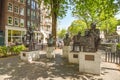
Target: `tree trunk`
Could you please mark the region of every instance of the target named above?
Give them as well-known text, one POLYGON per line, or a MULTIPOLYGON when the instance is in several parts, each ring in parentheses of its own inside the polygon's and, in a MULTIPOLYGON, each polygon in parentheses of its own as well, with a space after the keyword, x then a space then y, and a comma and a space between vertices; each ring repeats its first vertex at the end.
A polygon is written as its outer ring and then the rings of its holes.
POLYGON ((57 18, 58 14, 57 16, 58 13, 59 12, 54 9, 59 9, 59 1, 53 0, 51 0, 51 7, 52 19, 52 34, 54 37, 54 46, 56 46, 56 38, 57 34, 56 36, 57 26, 57 18))
POLYGON ((56 46, 56 35, 57 23, 57 17, 55 13, 52 13, 52 34, 54 37, 55 42, 54 40, 54 46, 56 46))
POLYGON ((56 46, 56 33, 57 21, 57 16, 53 9, 55 8, 55 7, 54 3, 55 5, 54 0, 51 0, 51 7, 52 19, 52 34, 54 38, 54 46, 56 46))

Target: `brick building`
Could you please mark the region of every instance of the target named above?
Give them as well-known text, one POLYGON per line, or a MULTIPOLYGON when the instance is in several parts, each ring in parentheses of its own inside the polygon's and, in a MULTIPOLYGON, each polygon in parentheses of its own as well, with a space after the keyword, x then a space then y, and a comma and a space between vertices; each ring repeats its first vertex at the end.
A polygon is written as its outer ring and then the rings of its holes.
POLYGON ((41 36, 40 27, 40 16, 41 18, 40 13, 40 7, 37 1, 38 0, 26 0, 26 28, 32 27, 33 28, 35 32, 36 39, 38 42, 41 37, 40 34, 41 36))
POLYGON ((0 12, 1 12, 0 19, 1 19, 0 24, 0 30, 3 31, 4 35, 3 33, 4 37, 4 44, 7 45, 10 43, 8 42, 15 42, 13 43, 17 42, 20 42, 21 44, 22 40, 22 36, 25 34, 26 30, 26 11, 25 13, 26 9, 26 5, 25 0, 0 0, 1 2, 0 1, 1 5, 0 12))
POLYGON ((40 24, 41 28, 40 30, 43 35, 44 35, 43 42, 46 43, 46 38, 50 36, 48 35, 51 34, 52 30, 52 17, 50 15, 50 6, 45 6, 44 4, 44 0, 42 0, 40 7, 41 12, 40 10, 41 14, 39 15, 41 16, 40 20, 40 24), (49 8, 49 9, 48 10, 48 8, 49 8))
POLYGON ((38 3, 37 0, 0 0, 0 13, 1 11, 0 16, 0 43, 1 41, 0 45, 3 45, 4 42, 4 45, 10 45, 8 44, 12 42, 15 43, 17 42, 22 43, 22 38, 25 34, 27 29, 29 28, 27 27, 32 27, 34 30, 36 38, 36 39, 38 42, 40 38, 41 40, 41 34, 45 41, 45 35, 48 35, 51 31, 50 26, 51 28, 50 24, 51 25, 49 19, 50 21, 50 18, 48 19, 45 17, 47 13, 45 8, 44 11, 38 3), (49 22, 46 22, 46 20, 49 21, 49 22))

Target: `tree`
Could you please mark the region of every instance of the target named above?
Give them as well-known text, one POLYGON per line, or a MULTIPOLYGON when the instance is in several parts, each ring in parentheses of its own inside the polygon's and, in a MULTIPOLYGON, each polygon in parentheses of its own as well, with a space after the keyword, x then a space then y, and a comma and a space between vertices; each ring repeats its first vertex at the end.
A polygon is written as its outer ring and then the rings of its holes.
POLYGON ((104 21, 103 22, 98 24, 99 27, 100 25, 100 30, 104 31, 106 35, 111 35, 115 33, 116 33, 116 28, 118 24, 118 20, 115 18, 111 18, 109 19, 108 19, 104 21))
POLYGON ((61 29, 63 30, 58 31, 58 38, 63 39, 67 31, 65 29, 61 29))
POLYGON ((71 36, 75 35, 80 31, 83 35, 84 33, 84 32, 87 27, 85 22, 81 20, 74 20, 68 29, 68 33, 69 32, 71 36))
POLYGON ((89 22, 94 22, 98 23, 102 21, 106 20, 112 17, 117 13, 119 9, 118 9, 120 5, 120 3, 119 5, 120 0, 73 0, 73 4, 75 5, 73 9, 73 15, 79 18, 80 19, 85 21, 87 25, 88 29, 89 27, 89 22))
POLYGON ((118 25, 120 25, 120 20, 119 18, 117 26, 118 25))
MULTIPOLYGON (((52 35, 55 36, 55 40, 56 39, 56 35, 57 23, 57 18, 63 18, 65 15, 67 11, 68 5, 69 0, 42 0, 38 0, 40 4, 42 1, 44 1, 44 5, 46 5, 51 11, 50 15, 52 16, 52 35)), ((53 43, 56 44, 56 42, 53 43)))

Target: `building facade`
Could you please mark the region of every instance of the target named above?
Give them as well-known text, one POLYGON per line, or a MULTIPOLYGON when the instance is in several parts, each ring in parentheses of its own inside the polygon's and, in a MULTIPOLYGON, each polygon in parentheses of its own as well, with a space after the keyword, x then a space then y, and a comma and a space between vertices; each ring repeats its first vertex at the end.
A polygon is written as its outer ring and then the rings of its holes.
POLYGON ((22 36, 25 34, 26 30, 26 14, 25 9, 26 11, 26 6, 25 2, 27 1, 24 0, 1 0, 2 5, 1 6, 1 17, 0 15, 1 20, 0 23, 1 21, 0 26, 0 30, 4 32, 4 41, 5 39, 4 43, 5 45, 9 45, 9 43, 13 42, 13 43, 17 42, 22 43, 22 36))
POLYGON ((52 29, 52 18, 50 14, 50 10, 51 12, 50 7, 51 6, 45 6, 44 4, 44 0, 42 0, 40 7, 41 12, 40 10, 41 15, 40 13, 41 18, 40 19, 40 23, 41 29, 40 30, 43 35, 44 35, 43 42, 46 43, 46 38, 50 37, 49 36, 50 33, 51 35, 52 29))
POLYGON ((40 7, 37 0, 26 0, 26 28, 32 27, 30 28, 34 29, 35 34, 35 38, 38 42, 41 38, 40 25, 40 16, 41 18, 40 13, 40 7))
POLYGON ((0 0, 0 13, 1 11, 0 16, 0 43, 1 41, 4 45, 8 45, 12 43, 16 43, 17 42, 22 43, 22 39, 26 32, 29 27, 33 28, 35 33, 35 37, 38 42, 41 38, 44 40, 45 43, 46 38, 51 32, 51 18, 47 18, 46 16, 47 14, 46 9, 41 9, 46 7, 40 7, 43 5, 39 5, 37 1, 38 0, 0 0))

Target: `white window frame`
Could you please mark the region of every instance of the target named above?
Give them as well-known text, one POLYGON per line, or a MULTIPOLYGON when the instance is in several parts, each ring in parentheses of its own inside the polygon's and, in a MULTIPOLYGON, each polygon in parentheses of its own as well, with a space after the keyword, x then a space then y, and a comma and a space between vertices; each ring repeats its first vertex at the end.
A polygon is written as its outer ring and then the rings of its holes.
POLYGON ((10 1, 8 4, 8 11, 13 12, 13 5, 10 1), (11 10, 9 10, 9 4, 12 4, 12 6, 11 10))
POLYGON ((29 8, 28 10, 27 8, 27 16, 30 16, 30 12, 31 13, 29 8))
POLYGON ((14 20, 14 25, 17 26, 19 26, 19 18, 15 17, 14 20), (18 21, 18 24, 17 25, 15 24, 16 22, 17 21, 18 21), (16 20, 16 19, 17 19, 17 20, 16 20))
POLYGON ((31 0, 27 0, 27 4, 30 5, 31 4, 31 0))
POLYGON ((13 25, 13 18, 12 16, 8 16, 7 22, 9 26, 10 25, 13 25), (11 17, 12 19, 10 20, 12 20, 11 24, 9 22, 9 17, 11 17))
POLYGON ((18 0, 14 0, 18 2, 20 1, 18 0))
POLYGON ((16 6, 15 4, 14 8, 14 12, 18 14, 19 14, 19 6, 16 6))
POLYGON ((25 23, 25 20, 23 19, 20 19, 20 27, 24 27, 25 23), (23 26, 21 25, 22 23, 21 24, 22 21, 23 20, 23 26))
POLYGON ((24 15, 23 16, 25 15, 25 10, 22 6, 20 9, 20 15, 24 15))
POLYGON ((25 0, 22 1, 24 2, 21 2, 21 0, 19 1, 24 4, 25 2, 25 0))

